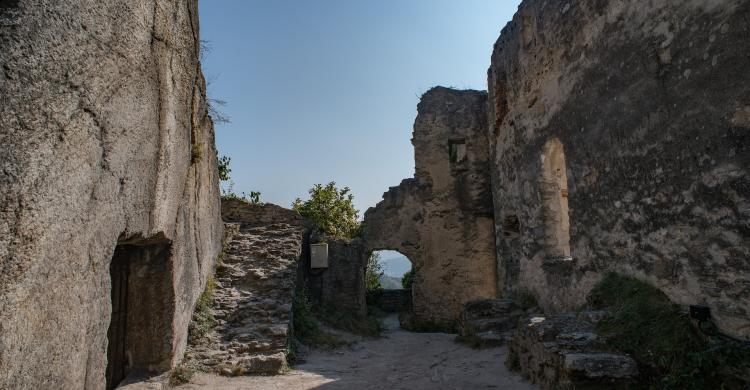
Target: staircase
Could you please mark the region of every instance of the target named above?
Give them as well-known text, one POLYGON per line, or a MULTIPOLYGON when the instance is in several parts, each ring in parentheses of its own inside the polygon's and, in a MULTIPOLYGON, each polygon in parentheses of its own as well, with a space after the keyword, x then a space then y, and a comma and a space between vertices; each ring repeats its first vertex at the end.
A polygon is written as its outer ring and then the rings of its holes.
POLYGON ((191 340, 185 359, 186 364, 202 371, 213 372, 228 376, 247 375, 268 375, 282 373, 287 367, 287 348, 292 336, 290 324, 297 265, 301 256, 305 232, 304 227, 293 218, 286 223, 276 218, 261 218, 251 222, 235 222, 227 223, 228 238, 225 244, 223 257, 216 271, 216 287, 211 311, 216 321, 215 327, 199 340, 191 340))

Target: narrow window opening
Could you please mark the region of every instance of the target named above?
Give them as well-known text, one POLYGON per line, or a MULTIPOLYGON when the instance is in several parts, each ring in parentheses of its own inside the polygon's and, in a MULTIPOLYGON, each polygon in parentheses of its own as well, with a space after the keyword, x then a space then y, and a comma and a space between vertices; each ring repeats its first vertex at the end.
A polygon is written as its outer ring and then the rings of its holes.
POLYGON ((459 163, 463 162, 466 158, 466 147, 465 140, 450 140, 449 143, 449 159, 452 164, 459 163))

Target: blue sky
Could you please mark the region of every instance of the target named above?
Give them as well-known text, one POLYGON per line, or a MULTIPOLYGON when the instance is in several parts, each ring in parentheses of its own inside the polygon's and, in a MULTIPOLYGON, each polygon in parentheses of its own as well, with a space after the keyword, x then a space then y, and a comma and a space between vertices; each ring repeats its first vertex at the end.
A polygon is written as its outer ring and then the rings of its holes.
POLYGON ((232 157, 232 175, 235 192, 260 191, 262 200, 288 207, 296 197, 306 198, 307 191, 313 184, 334 181, 353 190, 356 206, 363 212, 377 203, 388 188, 413 175, 414 159, 410 139, 419 96, 435 85, 486 90, 486 74, 493 45, 503 27, 516 11, 519 0, 293 0, 201 0, 200 5, 201 36, 211 48, 203 57, 203 69, 209 84, 209 97, 226 101, 226 106, 219 108, 232 119, 230 124, 217 124, 216 137, 219 154, 232 157))

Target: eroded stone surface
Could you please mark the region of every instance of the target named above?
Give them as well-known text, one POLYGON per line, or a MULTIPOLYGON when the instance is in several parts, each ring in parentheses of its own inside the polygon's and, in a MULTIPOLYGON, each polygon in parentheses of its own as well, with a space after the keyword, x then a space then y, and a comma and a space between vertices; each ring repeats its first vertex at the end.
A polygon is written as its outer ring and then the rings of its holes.
POLYGON ((205 87, 199 63, 197 1, 165 1, 73 0, 69 1, 3 1, 0 10, 0 208, 0 389, 104 389, 107 360, 107 334, 111 319, 110 264, 117 245, 165 250, 158 262, 142 264, 130 270, 133 277, 159 275, 160 285, 151 290, 133 289, 123 304, 160 314, 153 317, 128 312, 131 325, 124 334, 133 369, 162 371, 175 365, 185 348, 190 314, 220 248, 222 230, 213 129, 205 101, 205 87))
POLYGON ((611 1, 591 0, 560 2, 525 0, 495 45, 489 77, 489 134, 500 292, 521 288, 532 290, 545 310, 555 312, 579 308, 587 294, 606 272, 613 271, 651 282, 679 304, 708 304, 721 330, 742 338, 750 337, 750 195, 748 109, 750 98, 748 65, 750 2, 734 0, 698 1, 611 1), (560 143, 566 167, 555 171, 546 152, 551 142, 560 143), (561 215, 563 201, 569 208, 569 232, 561 215), (568 183, 565 189, 551 179, 563 176, 568 183))

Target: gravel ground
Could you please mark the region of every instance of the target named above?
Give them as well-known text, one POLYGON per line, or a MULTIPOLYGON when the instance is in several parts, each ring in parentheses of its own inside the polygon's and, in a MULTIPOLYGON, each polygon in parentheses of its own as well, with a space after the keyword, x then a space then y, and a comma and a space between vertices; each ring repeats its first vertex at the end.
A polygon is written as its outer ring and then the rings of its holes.
POLYGON ((228 378, 207 374, 197 374, 189 384, 178 388, 182 390, 232 390, 245 389, 292 390, 315 389, 407 389, 411 390, 460 389, 537 389, 518 375, 507 370, 503 364, 506 352, 505 347, 479 350, 474 350, 454 341, 455 335, 434 333, 412 333, 401 330, 394 315, 385 319, 386 330, 382 338, 359 341, 350 346, 330 351, 318 350, 307 351, 304 357, 305 362, 296 366, 285 375, 265 377, 242 377, 228 378))

